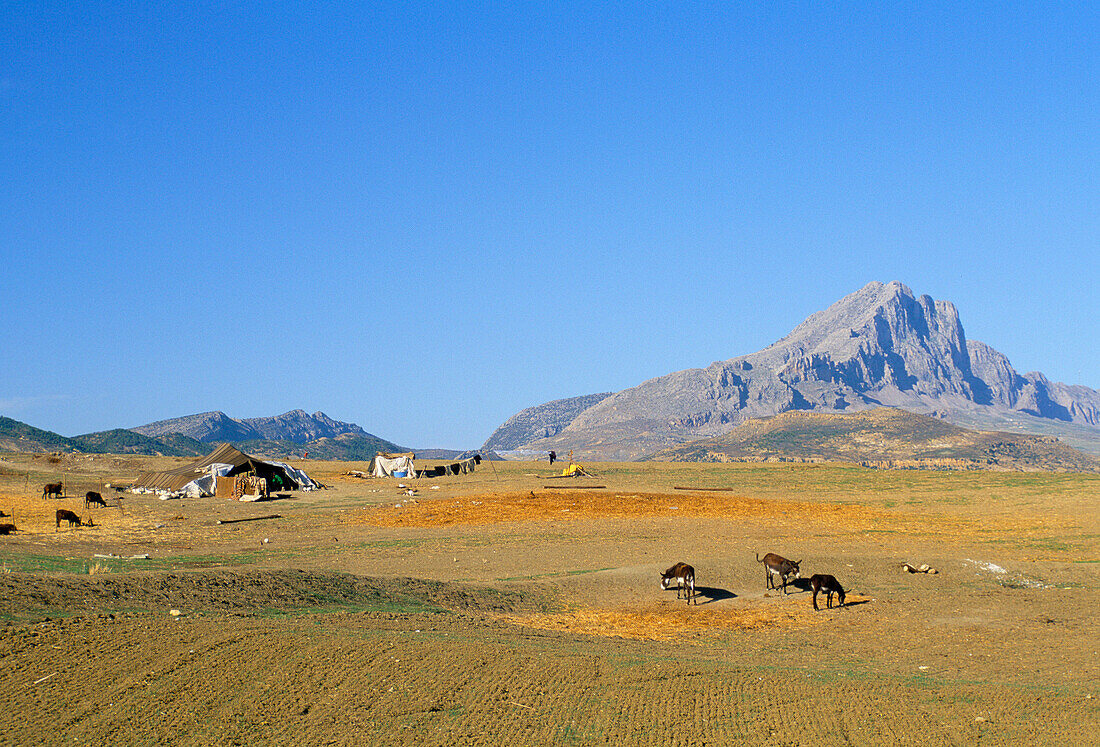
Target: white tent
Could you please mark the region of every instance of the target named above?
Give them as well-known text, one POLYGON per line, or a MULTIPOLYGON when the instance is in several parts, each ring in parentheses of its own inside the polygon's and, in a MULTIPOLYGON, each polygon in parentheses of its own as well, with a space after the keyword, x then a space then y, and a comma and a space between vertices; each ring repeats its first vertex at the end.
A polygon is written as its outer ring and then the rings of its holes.
POLYGON ((416 477, 416 472, 412 454, 391 454, 379 453, 372 460, 369 473, 374 477, 416 477))

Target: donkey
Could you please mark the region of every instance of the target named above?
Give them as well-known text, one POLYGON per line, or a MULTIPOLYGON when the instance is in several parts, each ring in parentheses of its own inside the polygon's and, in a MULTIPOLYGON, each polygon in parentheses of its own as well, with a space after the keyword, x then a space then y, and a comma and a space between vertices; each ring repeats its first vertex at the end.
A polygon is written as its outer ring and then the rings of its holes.
POLYGON ((773 553, 767 553, 762 560, 757 553, 756 561, 764 564, 766 573, 766 588, 776 589, 774 580, 778 575, 782 580, 782 587, 785 595, 787 593, 788 577, 795 579, 800 579, 800 561, 792 561, 773 553))
POLYGON ((810 584, 813 591, 813 609, 820 610, 815 600, 820 590, 826 593, 827 608, 831 608, 833 595, 836 594, 838 598, 839 606, 844 606, 845 600, 845 591, 834 576, 826 574, 813 574, 810 579, 810 584))
MULTIPOLYGON (((689 606, 695 596, 695 572, 693 567, 683 562, 679 562, 661 574, 661 588, 665 590, 669 589, 673 583, 677 583, 677 599, 681 599, 681 590, 683 590, 689 606)), ((696 599, 693 603, 698 604, 696 599)))
POLYGON ((72 511, 67 509, 56 509, 56 525, 58 530, 62 521, 67 521, 70 527, 80 527, 82 524, 81 517, 76 514, 72 511))
POLYGON ((49 483, 43 486, 42 495, 44 500, 56 495, 58 498, 63 497, 63 482, 58 482, 56 483, 49 483))
POLYGON ((85 496, 84 501, 85 510, 91 507, 89 506, 96 505, 106 507, 107 505, 102 495, 95 491, 88 491, 85 496))

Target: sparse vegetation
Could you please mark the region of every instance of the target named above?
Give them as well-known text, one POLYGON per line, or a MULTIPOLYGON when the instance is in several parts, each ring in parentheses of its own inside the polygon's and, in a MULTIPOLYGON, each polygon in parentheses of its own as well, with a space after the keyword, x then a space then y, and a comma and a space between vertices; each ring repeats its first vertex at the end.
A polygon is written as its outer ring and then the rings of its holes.
POLYGON ((883 408, 850 414, 790 412, 778 416, 748 421, 720 437, 669 449, 654 454, 650 460, 695 461, 818 461, 851 462, 874 468, 971 470, 1006 469, 1086 471, 1100 472, 1100 459, 1073 449, 1055 439, 1017 434, 969 431, 937 419, 900 410, 883 408))
POLYGON ((44 734, 108 744, 123 728, 134 742, 170 741, 174 733, 260 745, 365 738, 373 743, 557 743, 567 722, 578 742, 670 743, 688 727, 714 743, 769 743, 781 731, 791 743, 827 742, 839 730, 870 724, 866 744, 900 739, 954 743, 976 709, 994 716, 985 728, 1002 742, 1072 743, 1096 719, 1080 692, 1091 680, 1090 651, 1099 586, 1095 503, 1100 474, 875 470, 842 463, 586 463, 603 490, 583 490, 584 480, 549 482, 546 464, 505 462, 469 475, 413 483, 420 493, 409 501, 394 480, 358 480, 345 473, 361 464, 306 462, 307 472, 334 488, 258 506, 213 499, 162 502, 153 497, 126 495, 123 509, 100 510, 94 528, 55 532, 49 512, 66 499, 42 500, 41 483, 62 480, 71 495, 108 482, 121 485, 142 469, 178 463, 173 458, 67 456, 56 466, 23 454, 2 459, 0 504, 19 513, 21 532, 0 542, 0 649, 15 666, 0 670, 4 707, 24 716, 7 728, 11 741, 33 743, 44 734), (849 592, 845 607, 816 612, 797 583, 788 595, 766 592, 753 552, 775 551, 801 561, 805 573, 833 573, 849 592), (689 608, 656 588, 660 571, 679 559, 696 567, 700 604, 689 608), (827 720, 792 717, 772 707, 777 687, 807 712, 834 714, 827 720), (650 712, 671 687, 694 705, 691 713, 650 712), (280 520, 217 525, 214 520, 271 513, 277 505, 280 520), (62 708, 86 708, 79 723, 59 723, 62 708), (905 573, 901 563, 931 564, 939 574, 905 573), (675 490, 675 486, 731 488, 723 491, 675 490), (732 714, 698 723, 694 713, 732 714), (103 551, 139 557, 95 559, 103 551))

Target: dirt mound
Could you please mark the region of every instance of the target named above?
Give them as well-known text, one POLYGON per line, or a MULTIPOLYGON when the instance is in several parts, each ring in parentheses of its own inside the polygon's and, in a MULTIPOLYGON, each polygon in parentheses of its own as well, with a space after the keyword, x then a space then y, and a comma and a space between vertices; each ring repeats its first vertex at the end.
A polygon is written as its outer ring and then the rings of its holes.
POLYGON ((359 577, 350 574, 297 571, 213 571, 194 573, 132 574, 92 577, 70 575, 52 576, 16 573, 0 574, 0 615, 11 616, 59 611, 161 610, 172 607, 187 611, 243 612, 265 610, 293 610, 327 608, 370 609, 409 611, 444 609, 507 613, 529 607, 528 596, 514 591, 416 579, 386 579, 359 577))

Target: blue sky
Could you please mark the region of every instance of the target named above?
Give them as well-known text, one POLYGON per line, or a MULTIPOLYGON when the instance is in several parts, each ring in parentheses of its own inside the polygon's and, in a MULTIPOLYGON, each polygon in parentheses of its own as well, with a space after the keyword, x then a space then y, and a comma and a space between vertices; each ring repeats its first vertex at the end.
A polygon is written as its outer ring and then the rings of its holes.
POLYGON ((1020 372, 1039 370, 1054 380, 1100 388, 1100 250, 1100 51, 1100 12, 1093 3, 654 3, 459 3, 5 3, 0 10, 0 294, 0 413, 68 436, 216 409, 238 418, 316 409, 412 447, 476 447, 511 413, 548 400, 633 386, 651 377, 756 351, 787 333, 802 319, 873 280, 901 280, 916 292, 955 302, 968 335, 1004 352, 1020 372))

